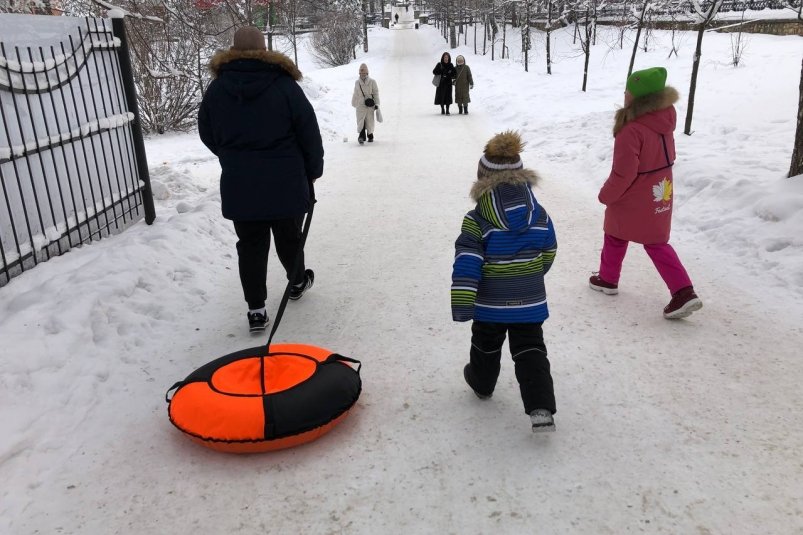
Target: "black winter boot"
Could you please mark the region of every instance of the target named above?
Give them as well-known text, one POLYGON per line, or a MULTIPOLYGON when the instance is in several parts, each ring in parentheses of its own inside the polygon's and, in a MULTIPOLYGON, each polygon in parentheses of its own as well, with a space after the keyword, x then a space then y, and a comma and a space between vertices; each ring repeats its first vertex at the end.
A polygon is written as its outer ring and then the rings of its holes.
POLYGON ((359 133, 358 141, 361 145, 362 144, 365 142, 366 138, 365 128, 363 128, 359 133))
POLYGON ((442 104, 441 107, 441 113, 443 116, 446 112, 445 111, 445 108, 442 104))
POLYGON ((450 115, 450 105, 447 105, 446 108, 446 115, 450 115))
POLYGON ((470 113, 468 111, 468 104, 464 104, 463 109, 464 107, 464 113, 466 114, 470 113))
POLYGON ((374 137, 373 133, 369 133, 367 137, 367 139, 369 143, 374 141, 374 137))
POLYGON ((463 114, 463 106, 462 104, 458 104, 459 112, 459 114, 463 114))

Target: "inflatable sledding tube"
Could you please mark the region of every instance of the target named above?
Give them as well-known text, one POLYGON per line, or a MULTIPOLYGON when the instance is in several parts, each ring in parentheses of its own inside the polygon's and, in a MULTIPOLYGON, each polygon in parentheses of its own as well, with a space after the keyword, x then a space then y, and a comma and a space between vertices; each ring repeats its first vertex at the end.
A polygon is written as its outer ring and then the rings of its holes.
POLYGON ((238 453, 255 453, 293 447, 319 438, 345 418, 361 394, 360 362, 319 347, 299 344, 278 344, 271 346, 271 352, 264 357, 265 346, 247 349, 221 357, 197 369, 184 380, 173 385, 167 392, 168 412, 171 423, 197 443, 219 451, 238 453), (358 363, 356 371, 348 363, 358 363), (172 399, 168 395, 175 389, 172 399))

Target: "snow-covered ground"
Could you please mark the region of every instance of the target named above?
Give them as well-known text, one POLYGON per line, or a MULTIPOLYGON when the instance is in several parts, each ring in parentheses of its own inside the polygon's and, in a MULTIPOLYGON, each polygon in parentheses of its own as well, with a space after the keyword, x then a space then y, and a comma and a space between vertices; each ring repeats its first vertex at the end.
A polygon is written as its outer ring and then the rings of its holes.
MULTIPOLYGON (((668 322, 660 316, 669 295, 642 250, 632 247, 615 298, 589 291, 586 277, 597 267, 603 214, 595 196, 610 167, 612 115, 621 98, 630 53, 608 46, 616 36, 603 27, 593 50, 588 93, 580 92, 583 64, 566 29, 556 32, 554 75, 544 74, 543 35, 535 36, 531 72, 525 74, 515 42, 512 61, 474 55, 472 42, 451 53, 464 53, 476 80, 469 116, 441 116, 432 102, 431 70, 446 45, 435 29, 425 26, 417 30, 371 30, 370 53, 345 67, 319 70, 305 51, 298 58, 326 140, 326 165, 307 253, 317 284, 300 302, 290 304, 276 340, 317 344, 363 361, 364 394, 348 419, 324 438, 302 447, 263 455, 235 456, 212 452, 187 441, 167 420, 164 392, 171 384, 213 358, 263 342, 247 334, 231 224, 220 217, 217 162, 194 135, 156 136, 146 144, 159 214, 154 226, 139 224, 119 235, 49 261, 0 288, 0 533, 10 533, 627 533, 801 533, 803 419, 799 399, 803 304, 803 180, 785 180, 794 132, 802 39, 752 35, 742 67, 728 66, 729 35, 706 34, 692 137, 677 133, 675 244, 706 307, 687 320, 668 322), (453 248, 483 145, 493 133, 518 128, 529 143, 523 161, 544 176, 536 194, 555 220, 560 250, 547 282, 552 317, 544 324, 558 399, 555 435, 531 435, 508 357, 492 401, 479 402, 461 380, 469 343, 469 325, 450 322, 449 289, 453 248), (373 145, 358 146, 350 99, 358 64, 365 60, 380 86, 384 118, 373 145)), ((664 64, 682 95, 688 89, 693 37, 684 33, 680 57, 667 60, 669 34, 659 32, 652 52, 638 55, 636 68, 664 64)), ((277 259, 270 259, 269 310, 276 308, 284 282, 277 259)))

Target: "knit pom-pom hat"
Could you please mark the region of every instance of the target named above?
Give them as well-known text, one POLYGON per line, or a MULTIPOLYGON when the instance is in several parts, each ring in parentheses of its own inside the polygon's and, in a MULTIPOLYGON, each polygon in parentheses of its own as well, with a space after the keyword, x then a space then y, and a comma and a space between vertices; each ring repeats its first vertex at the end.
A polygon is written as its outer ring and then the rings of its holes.
POLYGON ((479 161, 477 174, 478 180, 499 172, 523 169, 523 163, 520 156, 525 144, 522 140, 518 132, 512 131, 506 131, 496 135, 488 141, 484 149, 483 155, 479 161))

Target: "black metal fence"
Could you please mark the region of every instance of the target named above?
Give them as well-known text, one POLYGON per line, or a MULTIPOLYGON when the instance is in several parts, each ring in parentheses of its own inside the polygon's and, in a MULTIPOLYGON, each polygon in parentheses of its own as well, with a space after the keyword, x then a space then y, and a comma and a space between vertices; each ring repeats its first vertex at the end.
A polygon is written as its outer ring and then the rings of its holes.
MULTIPOLYGON (((0 36, 0 219, 0 287, 25 270, 71 249, 118 232, 144 218, 149 225, 155 217, 123 20, 89 19, 76 19, 74 31, 45 45, 9 44, 0 36)), ((16 23, 38 24, 30 17, 9 20, 4 18, 25 16, 0 14, 0 28, 16 23)))

